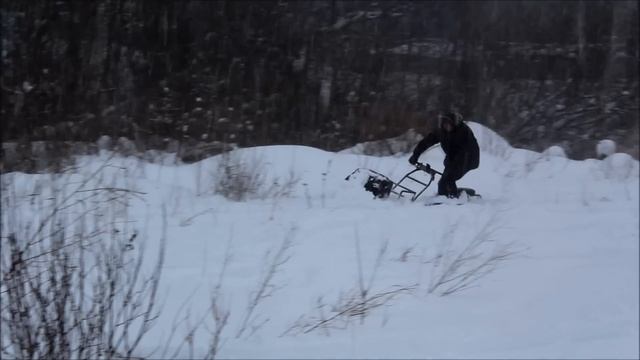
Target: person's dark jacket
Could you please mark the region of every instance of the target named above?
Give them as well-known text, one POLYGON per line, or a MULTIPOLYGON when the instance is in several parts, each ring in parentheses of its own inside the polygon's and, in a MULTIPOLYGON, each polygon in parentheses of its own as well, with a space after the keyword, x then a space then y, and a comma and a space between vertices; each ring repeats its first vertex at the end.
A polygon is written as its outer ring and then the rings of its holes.
POLYGON ((413 152, 412 158, 417 161, 418 157, 426 150, 439 142, 446 156, 444 162, 445 168, 450 167, 454 167, 465 172, 479 167, 479 147, 476 139, 472 131, 464 122, 459 122, 450 133, 440 128, 432 132, 417 144, 413 152))

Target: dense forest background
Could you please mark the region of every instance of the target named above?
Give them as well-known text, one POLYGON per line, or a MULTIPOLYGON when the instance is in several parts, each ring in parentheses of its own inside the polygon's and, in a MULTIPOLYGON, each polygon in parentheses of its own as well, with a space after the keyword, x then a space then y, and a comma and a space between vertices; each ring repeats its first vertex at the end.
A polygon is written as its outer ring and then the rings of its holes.
POLYGON ((49 143, 94 142, 102 135, 131 138, 137 148, 171 150, 172 146, 216 148, 216 144, 233 143, 243 146, 274 144, 303 144, 336 151, 359 142, 397 136, 412 128, 427 130, 438 111, 454 107, 469 119, 483 123, 505 136, 515 146, 538 150, 560 143, 572 158, 594 157, 595 142, 606 137, 617 142, 619 149, 638 157, 638 1, 624 1, 174 1, 146 0, 54 1, 3 0, 2 5, 2 140, 18 153, 21 145, 45 141, 49 143))

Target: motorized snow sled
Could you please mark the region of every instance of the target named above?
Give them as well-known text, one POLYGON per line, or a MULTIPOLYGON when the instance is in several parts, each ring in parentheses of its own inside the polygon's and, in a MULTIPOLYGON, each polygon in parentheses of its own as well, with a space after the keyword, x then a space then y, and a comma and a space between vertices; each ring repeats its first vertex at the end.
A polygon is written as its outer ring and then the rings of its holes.
MULTIPOLYGON (((362 170, 368 171, 369 175, 364 185, 365 190, 372 193, 375 198, 386 198, 393 194, 399 197, 410 197, 411 201, 415 201, 431 184, 434 180, 436 175, 442 176, 442 173, 431 168, 429 164, 416 163, 415 168, 407 173, 397 182, 395 182, 385 175, 373 170, 364 168, 357 168, 344 179, 348 181, 353 175, 358 173, 362 170), (418 172, 426 172, 429 176, 429 181, 427 182, 412 176, 418 172), (408 186, 413 183, 417 185, 408 186)), ((470 198, 473 197, 479 198, 481 197, 474 189, 462 187, 458 189, 458 198, 464 193, 470 198)))

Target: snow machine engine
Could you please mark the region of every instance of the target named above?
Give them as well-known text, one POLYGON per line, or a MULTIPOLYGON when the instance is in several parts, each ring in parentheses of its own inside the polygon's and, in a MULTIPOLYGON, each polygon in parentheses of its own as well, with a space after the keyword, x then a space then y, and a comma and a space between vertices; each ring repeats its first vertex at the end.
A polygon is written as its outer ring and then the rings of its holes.
POLYGON ((376 197, 380 198, 384 198, 388 197, 394 185, 394 183, 390 180, 370 175, 364 185, 365 190, 372 193, 376 197))

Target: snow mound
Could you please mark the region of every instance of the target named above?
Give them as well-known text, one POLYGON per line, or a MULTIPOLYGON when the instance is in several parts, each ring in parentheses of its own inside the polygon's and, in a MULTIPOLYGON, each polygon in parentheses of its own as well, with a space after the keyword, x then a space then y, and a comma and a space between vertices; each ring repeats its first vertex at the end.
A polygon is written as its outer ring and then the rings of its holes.
POLYGON ((478 142, 481 152, 500 157, 504 157, 508 156, 512 149, 512 148, 508 141, 491 129, 479 123, 469 121, 467 123, 472 130, 478 142))
MULTIPOLYGON (((352 154, 378 156, 406 155, 411 152, 417 143, 422 139, 424 134, 420 134, 412 128, 403 134, 396 137, 380 140, 364 142, 338 152, 344 154, 352 154)), ((476 122, 468 121, 467 124, 471 129, 478 142, 480 150, 491 155, 501 157, 507 156, 512 148, 508 142, 502 137, 492 130, 483 125, 476 122)))
POLYGON ((355 154, 362 155, 383 156, 402 155, 410 153, 418 142, 422 139, 422 136, 414 130, 412 129, 396 137, 386 139, 364 142, 338 152, 344 154, 355 154))
POLYGON ((620 180, 624 180, 638 177, 639 167, 638 161, 628 154, 624 153, 615 153, 602 160, 601 166, 606 178, 620 180))
POLYGON ((611 155, 615 153, 616 151, 616 143, 612 140, 606 139, 602 139, 604 140, 599 141, 597 145, 596 146, 596 152, 597 156, 601 159, 611 155))
POLYGON ((547 158, 554 157, 563 158, 567 158, 567 157, 566 153, 562 147, 557 145, 554 145, 550 147, 543 151, 543 156, 547 158))

